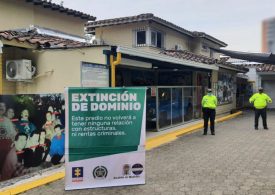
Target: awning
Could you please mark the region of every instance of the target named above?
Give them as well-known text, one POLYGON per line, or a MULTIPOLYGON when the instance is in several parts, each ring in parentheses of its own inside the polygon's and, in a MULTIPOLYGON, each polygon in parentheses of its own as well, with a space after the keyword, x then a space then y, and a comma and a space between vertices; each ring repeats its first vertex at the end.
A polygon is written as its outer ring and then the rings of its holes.
POLYGON ((249 61, 254 62, 256 62, 268 64, 275 64, 275 55, 271 53, 253 53, 245 52, 235 51, 220 49, 210 48, 213 50, 220 53, 224 54, 233 58, 235 58, 249 61))
POLYGON ((121 52, 122 54, 126 54, 132 56, 140 57, 159 61, 164 62, 176 64, 184 66, 186 66, 203 69, 214 70, 219 70, 219 68, 216 64, 210 65, 202 63, 192 61, 188 60, 181 59, 157 53, 150 52, 137 49, 133 48, 124 47, 122 46, 118 46, 117 48, 117 52, 121 52))

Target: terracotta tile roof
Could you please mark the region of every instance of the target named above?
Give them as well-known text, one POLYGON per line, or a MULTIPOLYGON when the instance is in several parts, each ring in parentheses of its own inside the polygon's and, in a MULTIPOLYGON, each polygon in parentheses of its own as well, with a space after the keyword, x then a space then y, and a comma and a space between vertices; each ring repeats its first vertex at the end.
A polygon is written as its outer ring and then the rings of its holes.
POLYGON ((275 65, 267 64, 261 64, 261 66, 257 67, 256 71, 257 69, 257 72, 275 72, 275 65))
POLYGON ((223 47, 227 46, 227 44, 205 33, 201 32, 195 32, 197 31, 192 32, 185 29, 170 22, 155 16, 151 13, 145 13, 147 14, 142 14, 134 16, 115 18, 111 19, 101 20, 90 22, 89 22, 85 25, 87 33, 92 33, 94 32, 96 28, 101 27, 116 25, 132 23, 139 22, 148 21, 152 21, 158 23, 167 27, 175 30, 179 32, 187 35, 192 37, 196 37, 205 38, 217 43, 223 47))
POLYGON ((249 68, 256 68, 256 71, 259 72, 275 72, 275 65, 269 64, 241 64, 237 66, 239 66, 249 68))
POLYGON ((75 17, 78 17, 85 20, 93 20, 93 22, 96 18, 96 17, 86 14, 82 12, 67 8, 63 7, 63 5, 59 5, 46 0, 25 0, 26 2, 31 3, 36 6, 37 6, 54 11, 57 11, 64 14, 71 15, 75 17))
POLYGON ((149 21, 153 21, 160 24, 164 25, 180 32, 186 34, 193 37, 192 32, 191 32, 187 30, 172 23, 160 18, 155 16, 151 13, 145 13, 147 14, 142 14, 134 16, 124 17, 110 19, 94 21, 93 22, 89 22, 86 24, 86 28, 87 32, 91 32, 95 30, 95 28, 99 27, 110 26, 115 25, 132 23, 137 22, 149 21))
POLYGON ((91 44, 84 42, 77 41, 60 37, 43 34, 40 34, 33 30, 25 32, 8 30, 9 31, 0 31, 0 40, 3 39, 10 41, 15 40, 19 42, 25 42, 34 45, 38 48, 42 49, 67 48, 87 47, 91 46, 91 44))
POLYGON ((227 62, 226 62, 222 59, 220 60, 208 57, 201 55, 196 54, 186 50, 182 51, 178 50, 165 50, 160 53, 171 57, 172 57, 188 60, 200 63, 209 64, 209 65, 214 64, 212 65, 217 64, 218 66, 222 66, 223 68, 227 68, 225 67, 236 69, 242 72, 246 72, 249 70, 245 67, 238 66, 227 62))

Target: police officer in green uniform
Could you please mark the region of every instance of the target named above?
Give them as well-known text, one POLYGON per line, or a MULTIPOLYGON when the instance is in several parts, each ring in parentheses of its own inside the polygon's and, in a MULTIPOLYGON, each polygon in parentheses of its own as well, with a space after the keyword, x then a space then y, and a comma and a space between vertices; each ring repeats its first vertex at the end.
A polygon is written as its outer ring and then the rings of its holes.
POLYGON ((249 102, 254 104, 255 112, 255 130, 258 130, 258 122, 260 115, 262 118, 264 130, 268 130, 267 122, 266 117, 267 119, 266 109, 267 111, 267 103, 272 103, 272 100, 267 94, 263 93, 263 88, 260 87, 259 89, 259 93, 255 93, 249 100, 249 102))
POLYGON ((214 135, 215 135, 215 120, 216 110, 215 110, 217 106, 217 100, 216 96, 212 94, 212 89, 208 89, 207 94, 202 99, 203 116, 204 118, 204 131, 203 135, 207 135, 208 127, 208 122, 210 118, 210 126, 211 134, 214 135))

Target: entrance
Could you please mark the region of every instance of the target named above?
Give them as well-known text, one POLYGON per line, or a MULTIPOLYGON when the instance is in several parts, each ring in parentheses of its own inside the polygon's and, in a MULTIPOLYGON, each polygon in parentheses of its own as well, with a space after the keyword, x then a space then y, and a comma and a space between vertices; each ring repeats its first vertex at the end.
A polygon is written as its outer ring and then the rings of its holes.
POLYGON ((147 91, 147 105, 146 130, 156 130, 158 131, 189 122, 196 119, 200 119, 202 116, 202 109, 201 102, 200 94, 205 90, 202 86, 196 87, 188 87, 190 86, 182 87, 169 86, 165 87, 161 86, 162 87, 149 87, 147 91))

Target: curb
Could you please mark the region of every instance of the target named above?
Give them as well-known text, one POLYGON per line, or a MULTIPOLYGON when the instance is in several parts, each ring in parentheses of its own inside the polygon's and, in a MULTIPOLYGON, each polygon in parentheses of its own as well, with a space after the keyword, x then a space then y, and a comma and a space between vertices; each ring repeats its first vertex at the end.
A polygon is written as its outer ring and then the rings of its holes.
MULTIPOLYGON (((61 171, 59 171, 50 175, 45 176, 38 179, 17 185, 13 187, 7 187, 4 191, 0 191, 0 195, 13 195, 17 194, 22 193, 31 189, 47 184, 64 178, 65 176, 65 170, 61 171)), ((156 148, 164 144, 171 142, 175 140, 179 137, 184 135, 190 133, 197 131, 202 128, 203 128, 203 124, 201 121, 200 123, 184 128, 158 136, 150 138, 146 140, 146 150, 150 150, 154 148, 156 148)), ((236 113, 216 119, 215 122, 218 123, 234 118, 242 114, 243 112, 241 111, 236 113)))
POLYGON ((43 185, 56 181, 65 177, 65 171, 59 171, 50 175, 39 178, 33 181, 31 181, 24 183, 18 185, 10 188, 8 188, 5 190, 0 192, 0 195, 13 195, 25 192, 26 191, 43 185))
MULTIPOLYGON (((169 133, 151 138, 146 141, 146 150, 150 150, 159 146, 177 139, 179 137, 184 135, 188 133, 194 132, 202 128, 203 128, 203 122, 200 122, 200 123, 193 125, 189 127, 183 128, 169 133)), ((239 112, 222 117, 215 120, 216 123, 224 122, 225 121, 236 117, 242 114, 244 112, 240 111, 239 112)))

